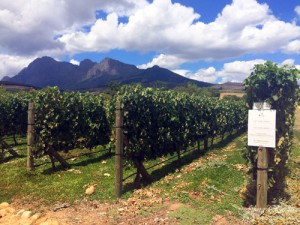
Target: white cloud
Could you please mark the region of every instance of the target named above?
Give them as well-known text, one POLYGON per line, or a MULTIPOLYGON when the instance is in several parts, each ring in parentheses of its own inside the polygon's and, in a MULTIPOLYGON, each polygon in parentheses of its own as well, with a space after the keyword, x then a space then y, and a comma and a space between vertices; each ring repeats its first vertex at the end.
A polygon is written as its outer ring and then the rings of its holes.
POLYGON ((83 51, 108 51, 118 47, 117 44, 119 40, 118 30, 117 25, 118 27, 118 17, 116 13, 112 13, 107 16, 106 20, 98 19, 92 27, 90 32, 86 33, 82 31, 78 31, 74 33, 67 34, 59 38, 60 41, 66 43, 66 50, 73 53, 77 53, 83 51))
POLYGON ((11 76, 9 77, 16 75, 22 69, 27 66, 30 62, 34 60, 34 58, 32 57, 25 57, 15 56, 0 54, 0 80, 5 76, 11 76))
POLYGON ((190 70, 180 69, 175 69, 171 71, 173 71, 173 72, 178 74, 182 76, 188 76, 190 74, 190 70))
MULTIPOLYGON (((280 21, 271 14, 269 7, 265 4, 260 4, 254 0, 235 0, 224 8, 213 23, 206 24, 200 21, 200 15, 191 8, 177 3, 173 3, 169 0, 155 0, 151 3, 145 0, 113 0, 109 1, 101 0, 72 1, 68 0, 31 0, 27 1, 17 0, 13 1, 0 1, 0 48, 4 54, 30 55, 48 51, 77 53, 84 51, 108 51, 114 49, 134 50, 143 52, 154 51, 160 54, 173 55, 178 58, 191 60, 210 59, 223 59, 229 57, 235 57, 246 53, 271 52, 288 45, 290 41, 300 37, 300 28, 294 24, 280 21), (96 10, 107 12, 107 17, 96 20, 95 16, 96 10), (128 17, 128 23, 121 23, 118 19, 122 16, 128 17), (90 30, 83 29, 84 26, 91 26, 90 30)), ((300 5, 294 9, 298 13, 300 5)))
POLYGON ((300 39, 299 39, 292 41, 287 44, 287 45, 283 47, 283 51, 287 53, 294 54, 300 54, 300 39))
POLYGON ((261 64, 265 62, 265 60, 259 59, 255 59, 257 60, 243 61, 234 61, 229 63, 225 63, 222 69, 217 71, 214 67, 204 68, 199 69, 196 73, 186 72, 182 75, 191 79, 208 82, 212 83, 221 82, 221 83, 228 82, 241 82, 247 77, 250 75, 252 70, 256 64, 261 64))
POLYGON ((256 64, 261 64, 265 63, 265 60, 259 59, 255 59, 257 60, 243 61, 236 61, 229 63, 225 63, 222 69, 218 74, 222 79, 222 82, 233 81, 237 81, 241 82, 242 81, 251 74, 252 70, 256 64))
POLYGON ((218 73, 214 67, 210 67, 206 69, 200 69, 194 74, 188 74, 187 77, 191 79, 198 80, 211 83, 215 83, 218 77, 218 73))
MULTIPOLYGON (((262 64, 266 62, 266 60, 260 59, 254 59, 256 60, 244 61, 235 61, 228 63, 224 63, 222 70, 217 70, 213 67, 199 69, 196 73, 191 73, 191 71, 185 70, 173 70, 181 75, 187 77, 191 79, 202 81, 213 83, 220 82, 218 83, 233 82, 241 82, 250 75, 253 70, 255 65, 262 64)), ((294 59, 287 59, 280 63, 279 62, 279 66, 287 65, 294 66, 298 69, 300 69, 300 65, 294 65, 295 61, 294 59)))
POLYGON ((80 62, 74 59, 71 59, 70 62, 71 63, 74 65, 79 65, 80 63, 80 62))
POLYGON ((137 2, 132 0, 82 0, 77 1, 67 0, 15 0, 13 1, 0 1, 0 48, 4 54, 8 54, 29 55, 36 54, 41 51, 45 52, 47 49, 51 52, 55 49, 64 52, 64 44, 55 38, 67 33, 71 33, 76 31, 87 25, 93 25, 96 21, 95 14, 97 10, 108 12, 114 11, 120 16, 128 15, 134 12, 148 2, 145 0, 141 0, 137 2))
POLYGON ((293 59, 288 59, 284 60, 281 64, 282 65, 286 65, 293 66, 295 62, 295 60, 293 59))
POLYGON ((267 4, 260 4, 254 0, 234 0, 231 4, 226 6, 213 23, 206 24, 200 21, 200 15, 194 12, 192 8, 186 7, 177 3, 172 4, 171 0, 155 0, 151 3, 145 4, 135 10, 128 18, 128 23, 120 23, 118 20, 118 15, 114 13, 109 14, 106 19, 99 19, 93 25, 90 32, 81 31, 66 33, 59 40, 66 45, 67 50, 74 53, 82 51, 108 51, 112 49, 123 49, 143 52, 154 51, 160 54, 171 55, 181 59, 192 60, 215 59, 222 59, 230 57, 235 57, 249 53, 259 53, 274 52, 287 45, 292 41, 300 37, 300 27, 293 23, 284 22, 279 20, 272 15, 267 4))
POLYGON ((185 61, 184 59, 181 59, 173 55, 169 55, 161 54, 156 57, 150 62, 145 64, 139 65, 138 68, 143 69, 149 68, 154 66, 157 65, 161 67, 167 68, 173 70, 171 69, 175 69, 185 61))

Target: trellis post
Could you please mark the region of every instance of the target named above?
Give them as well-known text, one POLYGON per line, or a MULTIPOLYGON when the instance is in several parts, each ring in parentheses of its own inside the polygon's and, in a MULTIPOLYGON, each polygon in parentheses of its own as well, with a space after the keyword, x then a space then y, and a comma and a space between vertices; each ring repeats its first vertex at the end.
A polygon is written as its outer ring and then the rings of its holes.
POLYGON ((117 198, 120 198, 122 194, 122 190, 123 172, 123 123, 123 115, 121 107, 121 103, 119 99, 117 99, 116 104, 116 141, 115 160, 115 193, 117 198))
POLYGON ((30 102, 28 105, 28 115, 27 134, 27 170, 32 171, 34 170, 34 161, 33 154, 34 136, 35 117, 34 116, 34 103, 30 102))

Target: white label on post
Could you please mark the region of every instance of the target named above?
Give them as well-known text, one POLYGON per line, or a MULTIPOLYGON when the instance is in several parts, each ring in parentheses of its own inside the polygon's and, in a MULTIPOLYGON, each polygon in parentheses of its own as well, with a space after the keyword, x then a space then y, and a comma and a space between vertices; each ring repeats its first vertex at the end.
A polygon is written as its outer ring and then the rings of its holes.
POLYGON ((248 145, 251 146, 260 146, 264 147, 275 148, 276 140, 276 110, 249 110, 248 113, 248 145))

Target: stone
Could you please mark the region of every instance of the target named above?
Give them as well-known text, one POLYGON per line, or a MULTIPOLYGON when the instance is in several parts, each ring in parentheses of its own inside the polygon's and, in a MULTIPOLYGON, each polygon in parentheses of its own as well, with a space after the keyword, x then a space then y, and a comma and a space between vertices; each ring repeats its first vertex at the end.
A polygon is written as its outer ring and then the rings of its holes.
POLYGON ((40 218, 35 222, 35 225, 40 225, 48 220, 48 218, 49 217, 45 216, 40 218))
POLYGON ((26 219, 30 218, 33 214, 33 212, 29 211, 24 211, 22 214, 21 218, 25 218, 26 219))
POLYGON ((0 205, 0 210, 5 208, 9 206, 9 203, 5 202, 2 202, 0 205))
POLYGON ((6 207, 5 210, 7 213, 11 214, 15 212, 15 209, 11 207, 6 207))
POLYGON ((86 189, 85 193, 88 195, 90 195, 94 193, 95 191, 95 187, 94 186, 90 186, 90 187, 86 189))
POLYGON ((3 217, 4 217, 8 214, 5 209, 1 209, 0 212, 0 218, 3 217))
POLYGON ((39 213, 38 213, 34 214, 34 215, 29 218, 34 221, 38 220, 41 216, 41 214, 39 213))
POLYGON ((24 211, 26 210, 22 209, 18 211, 16 215, 18 216, 23 214, 23 212, 26 212, 24 211))
POLYGON ((49 219, 48 220, 40 224, 41 225, 59 225, 58 221, 57 220, 49 219))
POLYGON ((30 220, 26 220, 24 218, 22 223, 21 221, 20 224, 25 225, 34 225, 34 222, 30 220))

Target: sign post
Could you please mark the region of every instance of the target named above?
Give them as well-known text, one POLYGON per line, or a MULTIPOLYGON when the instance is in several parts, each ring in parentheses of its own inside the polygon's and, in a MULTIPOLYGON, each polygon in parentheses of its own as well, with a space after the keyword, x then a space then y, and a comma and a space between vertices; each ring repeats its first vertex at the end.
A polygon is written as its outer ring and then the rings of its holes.
POLYGON ((248 119, 248 146, 258 146, 257 175, 257 188, 256 203, 256 207, 261 208, 267 208, 267 193, 268 187, 267 183, 268 177, 268 148, 275 148, 276 138, 276 110, 271 110, 269 105, 265 103, 255 103, 253 109, 254 110, 249 110, 248 119))
POLYGON ((264 147, 258 147, 258 152, 257 171, 257 188, 256 203, 256 207, 259 208, 266 208, 267 204, 267 197, 268 183, 267 185, 268 176, 267 172, 268 168, 268 149, 264 147))

